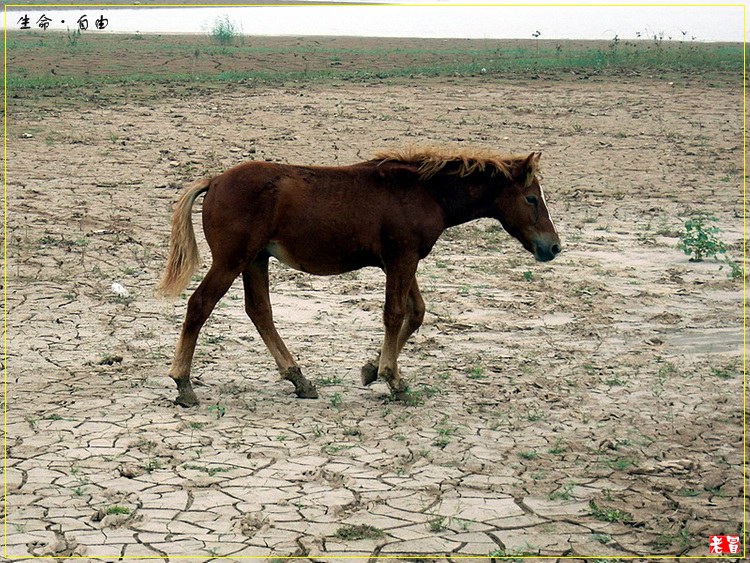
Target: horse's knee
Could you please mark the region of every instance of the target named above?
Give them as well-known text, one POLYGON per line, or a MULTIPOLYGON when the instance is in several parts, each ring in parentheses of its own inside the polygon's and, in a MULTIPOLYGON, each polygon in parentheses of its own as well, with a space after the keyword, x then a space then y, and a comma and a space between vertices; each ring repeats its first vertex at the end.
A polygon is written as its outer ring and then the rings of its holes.
POLYGON ((263 303, 254 302, 246 299, 245 306, 245 311, 248 317, 257 325, 265 326, 272 317, 270 305, 263 303))
POLYGON ((253 318, 257 315, 258 309, 256 306, 246 301, 244 309, 247 316, 252 319, 253 318))
POLYGON ((384 309, 383 320, 386 329, 390 329, 397 330, 403 322, 406 312, 405 307, 398 305, 393 305, 384 309))

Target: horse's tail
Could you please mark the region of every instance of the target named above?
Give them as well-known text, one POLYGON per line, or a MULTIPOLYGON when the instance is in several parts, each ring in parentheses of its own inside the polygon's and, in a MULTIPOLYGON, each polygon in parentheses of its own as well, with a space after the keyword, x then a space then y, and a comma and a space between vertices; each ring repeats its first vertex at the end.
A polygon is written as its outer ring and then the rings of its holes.
POLYGON ((197 197, 209 189, 210 179, 201 179, 191 184, 177 203, 173 216, 169 250, 166 269, 156 290, 158 294, 168 297, 177 297, 187 285, 200 264, 200 257, 191 218, 192 207, 197 197))

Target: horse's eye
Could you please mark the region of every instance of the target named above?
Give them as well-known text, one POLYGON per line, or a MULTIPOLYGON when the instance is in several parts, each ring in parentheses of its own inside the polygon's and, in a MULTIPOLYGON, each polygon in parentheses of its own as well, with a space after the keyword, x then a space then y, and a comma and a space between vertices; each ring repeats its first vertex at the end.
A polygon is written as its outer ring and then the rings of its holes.
POLYGON ((537 200, 536 196, 530 195, 525 198, 527 202, 535 207, 538 205, 538 198, 537 200))

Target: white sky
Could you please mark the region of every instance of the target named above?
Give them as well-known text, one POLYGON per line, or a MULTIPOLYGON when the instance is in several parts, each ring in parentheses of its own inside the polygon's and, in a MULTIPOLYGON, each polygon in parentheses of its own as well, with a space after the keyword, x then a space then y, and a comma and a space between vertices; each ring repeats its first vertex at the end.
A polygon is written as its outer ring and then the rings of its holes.
MULTIPOLYGON (((436 0, 429 6, 319 6, 184 8, 161 9, 157 8, 109 9, 89 6, 75 9, 35 8, 8 10, 7 29, 18 29, 18 19, 24 14, 29 15, 32 27, 43 14, 51 20, 49 29, 75 28, 77 20, 85 13, 89 21, 88 32, 95 33, 94 21, 102 15, 109 21, 105 32, 139 32, 144 33, 205 32, 217 18, 225 15, 247 35, 347 35, 399 37, 530 38, 535 31, 540 31, 542 39, 611 39, 616 35, 624 40, 663 34, 665 38, 705 41, 743 41, 743 4, 719 6, 719 2, 702 2, 702 6, 668 6, 669 2, 662 2, 663 6, 550 6, 553 2, 524 2, 525 6, 455 6, 456 1, 436 0)), ((594 4, 585 0, 574 0, 580 4, 594 4)))

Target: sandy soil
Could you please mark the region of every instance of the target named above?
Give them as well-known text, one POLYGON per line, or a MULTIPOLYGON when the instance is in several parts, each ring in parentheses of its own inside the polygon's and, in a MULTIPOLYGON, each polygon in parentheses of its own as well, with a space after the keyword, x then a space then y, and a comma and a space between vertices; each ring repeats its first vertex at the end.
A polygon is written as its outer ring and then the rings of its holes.
POLYGON ((79 96, 10 100, 8 139, 8 375, 7 414, 8 555, 103 556, 261 556, 308 555, 313 559, 396 554, 705 555, 710 534, 738 533, 742 519, 742 286, 716 261, 693 263, 675 247, 685 219, 701 211, 716 217, 733 259, 742 256, 742 85, 710 85, 697 77, 672 83, 645 77, 499 81, 488 76, 257 87, 238 83, 206 89, 125 87, 118 103, 96 103, 79 96), (361 388, 358 369, 380 345, 383 275, 373 269, 333 278, 316 278, 273 264, 272 294, 279 331, 322 396, 313 402, 295 399, 244 313, 239 280, 204 327, 194 364, 201 407, 187 410, 172 405, 176 389, 166 375, 187 299, 169 303, 152 296, 167 250, 170 212, 185 182, 251 158, 306 164, 344 164, 367 158, 377 149, 417 142, 466 143, 516 152, 541 150, 546 195, 566 250, 551 264, 538 264, 495 224, 484 220, 448 231, 417 274, 429 309, 424 326, 403 351, 401 367, 416 393, 413 405, 389 402, 385 384, 361 388), (116 280, 130 295, 118 298, 109 287, 116 280))

